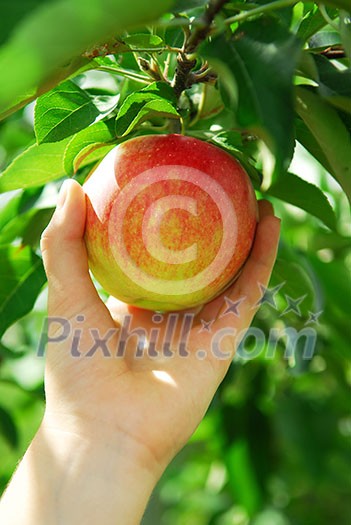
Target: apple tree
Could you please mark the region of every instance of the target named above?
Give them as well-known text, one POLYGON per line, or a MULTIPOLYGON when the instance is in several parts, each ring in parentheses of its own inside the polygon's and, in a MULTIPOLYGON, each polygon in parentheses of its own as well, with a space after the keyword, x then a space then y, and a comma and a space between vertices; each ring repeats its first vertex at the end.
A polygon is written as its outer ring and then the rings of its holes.
POLYGON ((347 443, 351 433, 348 391, 350 385, 351 235, 350 224, 351 178, 351 0, 300 1, 296 0, 129 0, 52 0, 1 2, 0 39, 0 279, 0 489, 4 487, 16 463, 36 429, 43 410, 42 361, 35 355, 45 313, 45 276, 39 246, 40 236, 53 214, 58 189, 67 176, 82 181, 115 145, 140 135, 180 133, 213 143, 236 157, 247 171, 259 198, 271 199, 282 222, 281 246, 270 286, 253 326, 266 336, 260 352, 255 331, 232 366, 206 417, 189 444, 165 474, 145 516, 145 523, 194 524, 323 524, 332 518, 345 525, 351 512, 349 471, 350 453, 347 443))

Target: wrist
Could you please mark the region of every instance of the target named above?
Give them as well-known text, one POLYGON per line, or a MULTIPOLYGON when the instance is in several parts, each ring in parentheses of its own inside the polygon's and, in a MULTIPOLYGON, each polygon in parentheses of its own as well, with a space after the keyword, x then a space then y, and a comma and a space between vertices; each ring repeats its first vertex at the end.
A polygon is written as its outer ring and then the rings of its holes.
POLYGON ((110 421, 107 423, 103 420, 87 416, 77 417, 76 415, 56 412, 46 410, 37 434, 36 439, 42 439, 46 434, 55 442, 64 444, 71 450, 78 446, 82 453, 93 453, 97 456, 108 454, 111 459, 122 460, 132 464, 137 471, 148 473, 156 482, 167 466, 167 461, 158 457, 156 453, 148 446, 142 436, 135 436, 133 432, 123 429, 123 424, 119 425, 110 421))
POLYGON ((150 469, 143 452, 125 436, 108 436, 97 428, 94 434, 83 435, 75 430, 60 428, 45 417, 16 473, 6 493, 0 515, 8 525, 18 525, 24 523, 28 525, 72 525, 76 523, 114 525, 136 525, 140 523, 146 505, 159 476, 154 469, 150 469), (23 494, 23 500, 18 510, 17 494, 23 494))

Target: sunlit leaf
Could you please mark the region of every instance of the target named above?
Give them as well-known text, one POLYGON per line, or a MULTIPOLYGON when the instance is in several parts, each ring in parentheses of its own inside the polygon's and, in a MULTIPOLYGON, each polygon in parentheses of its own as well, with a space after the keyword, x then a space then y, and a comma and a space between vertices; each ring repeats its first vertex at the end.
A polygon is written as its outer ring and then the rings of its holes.
POLYGON ((35 130, 38 144, 46 142, 52 142, 59 141, 74 134, 90 125, 99 116, 99 111, 89 94, 83 90, 72 81, 67 80, 49 92, 41 96, 38 100, 35 107, 35 130))
POLYGON ((30 247, 0 246, 0 272, 1 276, 0 281, 0 336, 4 333, 7 328, 14 322, 26 314, 31 310, 42 287, 46 280, 45 272, 43 266, 41 258, 34 253, 30 247))
POLYGON ((10 412, 0 405, 0 434, 7 442, 12 448, 17 448, 19 441, 19 436, 16 424, 10 412))
POLYGON ((154 116, 158 116, 172 118, 180 118, 175 106, 176 102, 174 91, 168 84, 161 82, 155 82, 149 86, 128 96, 122 105, 118 113, 116 121, 116 134, 121 137, 129 133, 139 124, 143 121, 154 116))
POLYGON ((228 101, 231 105, 235 115, 237 123, 241 128, 251 130, 265 141, 275 157, 276 162, 275 175, 287 169, 292 156, 294 147, 293 126, 294 111, 293 102, 293 87, 292 80, 294 71, 300 52, 300 42, 274 19, 266 18, 261 20, 259 25, 254 22, 249 22, 241 25, 230 41, 221 36, 213 39, 211 43, 204 45, 201 49, 202 54, 212 63, 214 68, 223 67, 230 71, 231 77, 238 87, 238 103, 233 97, 229 79, 226 86, 229 93, 228 101))
POLYGON ((305 88, 297 87, 297 111, 311 132, 321 148, 331 167, 331 173, 335 178, 343 189, 351 203, 351 137, 343 122, 336 111, 331 107, 320 97, 311 90, 305 88))
POLYGON ((294 205, 304 210, 318 218, 327 226, 333 230, 336 226, 336 219, 335 214, 327 198, 318 187, 310 183, 291 173, 287 173, 275 181, 268 190, 268 194, 294 205))
POLYGON ((16 31, 12 32, 11 37, 0 50, 0 70, 6 73, 6 82, 0 83, 0 114, 8 112, 12 106, 16 106, 23 100, 31 96, 58 70, 88 49, 131 27, 149 23, 155 20, 171 6, 171 0, 158 0, 148 3, 143 0, 131 0, 127 3, 123 0, 91 0, 87 2, 83 0, 58 0, 46 3, 30 13, 18 24, 16 31))
POLYGON ((64 167, 67 174, 71 175, 75 172, 74 164, 76 157, 88 146, 96 144, 105 144, 115 139, 115 119, 109 119, 109 120, 96 123, 82 130, 73 137, 71 139, 67 145, 64 154, 64 167))
POLYGON ((0 175, 0 192, 4 192, 20 188, 28 188, 42 185, 48 182, 59 178, 64 175, 63 160, 63 155, 69 139, 58 142, 34 145, 27 149, 12 162, 0 175))

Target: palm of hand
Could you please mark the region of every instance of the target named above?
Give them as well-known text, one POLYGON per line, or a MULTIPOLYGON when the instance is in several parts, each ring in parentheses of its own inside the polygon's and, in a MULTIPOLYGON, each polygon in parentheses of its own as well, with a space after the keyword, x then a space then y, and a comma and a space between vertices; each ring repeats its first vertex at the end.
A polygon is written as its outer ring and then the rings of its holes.
MULTIPOLYGON (((201 420, 219 384, 224 377, 235 351, 235 337, 223 337, 221 349, 226 355, 213 352, 213 334, 230 325, 235 335, 249 326, 255 313, 260 296, 259 283, 267 285, 275 258, 279 233, 279 224, 266 200, 260 203, 260 219, 252 252, 238 280, 223 294, 197 312, 179 312, 172 341, 166 352, 163 344, 170 315, 166 315, 156 324, 154 312, 137 309, 115 300, 109 300, 106 305, 101 301, 89 277, 83 237, 85 216, 84 211, 84 197, 79 186, 74 185, 63 213, 55 218, 45 234, 42 245, 45 264, 49 280, 49 316, 62 316, 69 320, 71 329, 68 339, 49 345, 45 379, 47 400, 45 420, 50 424, 92 439, 98 437, 117 444, 128 442, 140 449, 146 461, 163 465, 182 447, 201 420), (75 230, 66 241, 73 272, 69 274, 55 260, 55 244, 53 240, 56 227, 69 228, 73 223, 75 230), (130 332, 136 328, 143 330, 148 340, 143 352, 136 344, 136 336, 130 337, 123 352, 119 352, 120 333, 126 315, 131 316, 130 332), (231 314, 225 315, 225 296, 234 302, 242 299, 238 316, 231 314), (185 345, 179 345, 182 322, 193 313, 185 345), (152 332, 156 327, 159 332, 155 348, 149 347, 152 332), (68 295, 65 286, 76 291, 75 297, 68 295), (210 329, 204 329, 203 322, 209 323, 210 329)), ((62 244, 56 241, 58 252, 62 250, 62 244)))

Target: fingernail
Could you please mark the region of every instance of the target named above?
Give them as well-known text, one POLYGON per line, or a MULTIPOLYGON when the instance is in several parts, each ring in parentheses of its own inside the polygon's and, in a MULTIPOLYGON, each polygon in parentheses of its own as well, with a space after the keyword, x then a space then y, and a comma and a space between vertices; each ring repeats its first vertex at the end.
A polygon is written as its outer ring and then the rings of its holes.
POLYGON ((60 189, 60 190, 57 202, 57 209, 59 209, 63 207, 65 202, 68 190, 69 182, 69 180, 65 180, 62 185, 60 189))

